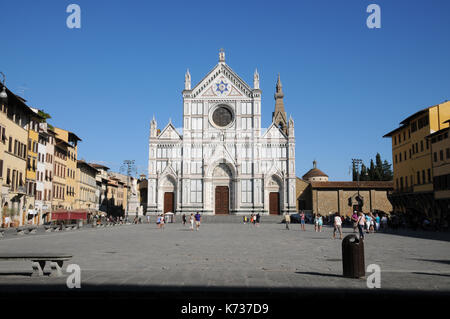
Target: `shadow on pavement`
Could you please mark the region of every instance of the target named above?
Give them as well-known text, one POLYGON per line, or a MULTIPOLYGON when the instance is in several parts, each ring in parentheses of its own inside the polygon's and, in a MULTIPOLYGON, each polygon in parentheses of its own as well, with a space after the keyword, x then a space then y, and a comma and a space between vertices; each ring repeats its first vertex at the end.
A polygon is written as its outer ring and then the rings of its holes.
POLYGON ((422 239, 437 240, 442 241, 446 241, 450 242, 450 232, 442 232, 424 231, 405 229, 398 229, 396 230, 390 229, 387 230, 379 233, 383 234, 396 235, 401 236, 417 238, 422 239))
POLYGON ((424 275, 439 276, 446 277, 450 277, 450 274, 442 274, 434 273, 418 272, 413 272, 413 274, 424 275))
POLYGON ((327 273, 309 272, 294 272, 297 274, 302 274, 316 276, 328 277, 345 278, 341 275, 327 273))
POLYGON ((450 260, 441 260, 425 259, 415 258, 412 260, 424 261, 436 263, 438 263, 450 265, 450 260))

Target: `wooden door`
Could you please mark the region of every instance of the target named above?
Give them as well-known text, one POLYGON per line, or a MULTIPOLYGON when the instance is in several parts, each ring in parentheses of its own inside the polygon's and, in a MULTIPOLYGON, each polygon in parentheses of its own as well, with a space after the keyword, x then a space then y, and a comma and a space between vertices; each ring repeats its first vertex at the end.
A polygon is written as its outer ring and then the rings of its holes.
POLYGON ((216 187, 215 196, 215 214, 229 214, 229 188, 226 186, 218 186, 216 187))
POLYGON ((174 193, 172 192, 165 192, 164 195, 164 213, 169 212, 173 212, 174 214, 174 193))
POLYGON ((269 213, 275 215, 279 215, 280 213, 279 192, 271 192, 269 195, 269 213))

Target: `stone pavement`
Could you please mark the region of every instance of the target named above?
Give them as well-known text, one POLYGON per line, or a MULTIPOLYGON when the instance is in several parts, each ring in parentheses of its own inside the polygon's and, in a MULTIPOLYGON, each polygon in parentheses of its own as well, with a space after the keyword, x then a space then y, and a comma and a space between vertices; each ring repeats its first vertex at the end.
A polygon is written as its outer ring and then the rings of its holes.
MULTIPOLYGON (((0 241, 0 253, 21 252, 60 252, 74 255, 74 259, 64 265, 64 271, 68 264, 78 264, 81 268, 81 289, 101 290, 108 286, 117 289, 163 289, 167 287, 214 289, 218 288, 243 289, 259 288, 268 290, 280 288, 289 289, 367 289, 366 279, 348 279, 342 277, 341 241, 332 239, 332 228, 326 226, 321 233, 314 232, 311 225, 306 225, 307 231, 303 232, 298 224, 291 224, 291 230, 285 230, 285 224, 262 224, 258 227, 249 224, 223 223, 203 223, 199 231, 190 231, 188 225, 166 224, 164 230, 157 229, 155 224, 144 224, 96 229, 89 228, 73 231, 20 236, 8 236, 0 241)), ((450 292, 450 238, 446 234, 438 236, 440 240, 420 238, 420 233, 398 235, 394 234, 377 233, 367 235, 365 242, 365 256, 366 266, 375 263, 381 267, 381 290, 450 292)), ((24 261, 0 261, 0 292, 52 289, 67 290, 65 277, 58 278, 44 277, 38 278, 30 277, 32 263, 24 261)), ((345 235, 351 233, 352 229, 344 228, 345 235)))

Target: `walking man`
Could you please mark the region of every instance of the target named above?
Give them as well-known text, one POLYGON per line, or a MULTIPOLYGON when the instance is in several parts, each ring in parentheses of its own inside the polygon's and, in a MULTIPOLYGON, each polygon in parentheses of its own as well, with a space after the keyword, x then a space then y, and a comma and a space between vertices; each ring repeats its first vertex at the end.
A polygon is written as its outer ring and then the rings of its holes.
POLYGON ((286 229, 289 230, 290 218, 290 217, 289 213, 286 213, 285 215, 285 219, 286 229))
POLYGON ((197 212, 195 216, 196 226, 196 231, 198 231, 200 226, 201 218, 201 216, 199 212, 197 212))

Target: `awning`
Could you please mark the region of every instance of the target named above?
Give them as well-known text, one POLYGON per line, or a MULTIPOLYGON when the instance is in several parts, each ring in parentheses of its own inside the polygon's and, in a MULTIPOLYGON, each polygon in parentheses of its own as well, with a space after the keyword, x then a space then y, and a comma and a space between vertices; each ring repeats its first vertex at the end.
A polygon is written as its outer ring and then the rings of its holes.
POLYGON ((81 210, 70 211, 66 210, 61 210, 57 211, 53 211, 52 214, 52 220, 86 220, 87 218, 87 211, 81 210))

